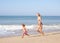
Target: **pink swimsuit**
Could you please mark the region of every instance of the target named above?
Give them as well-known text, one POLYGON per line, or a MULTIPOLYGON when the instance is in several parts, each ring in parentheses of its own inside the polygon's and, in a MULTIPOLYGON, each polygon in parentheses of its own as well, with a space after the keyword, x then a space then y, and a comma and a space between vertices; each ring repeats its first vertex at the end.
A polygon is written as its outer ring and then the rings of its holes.
POLYGON ((26 30, 23 34, 27 35, 27 31, 26 30))

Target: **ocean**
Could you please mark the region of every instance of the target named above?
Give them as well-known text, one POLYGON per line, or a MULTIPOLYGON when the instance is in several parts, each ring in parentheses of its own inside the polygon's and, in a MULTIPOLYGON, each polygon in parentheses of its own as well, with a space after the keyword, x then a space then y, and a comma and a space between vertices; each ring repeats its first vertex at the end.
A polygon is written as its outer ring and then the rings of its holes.
MULTIPOLYGON (((40 34, 36 31, 37 29, 37 17, 35 16, 0 16, 0 37, 4 37, 15 36, 21 36, 22 35, 22 31, 21 24, 25 24, 29 34, 40 34)), ((48 32, 52 32, 57 31, 55 32, 60 31, 60 16, 42 16, 43 30, 43 32, 46 32, 44 33, 48 32)))

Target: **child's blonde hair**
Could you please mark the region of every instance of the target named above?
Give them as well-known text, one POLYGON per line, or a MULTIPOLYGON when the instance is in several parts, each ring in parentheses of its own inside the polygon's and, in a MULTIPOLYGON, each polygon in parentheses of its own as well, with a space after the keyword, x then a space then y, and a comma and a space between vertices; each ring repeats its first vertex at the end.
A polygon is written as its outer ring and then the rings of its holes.
POLYGON ((25 27, 25 24, 22 24, 23 27, 25 27))

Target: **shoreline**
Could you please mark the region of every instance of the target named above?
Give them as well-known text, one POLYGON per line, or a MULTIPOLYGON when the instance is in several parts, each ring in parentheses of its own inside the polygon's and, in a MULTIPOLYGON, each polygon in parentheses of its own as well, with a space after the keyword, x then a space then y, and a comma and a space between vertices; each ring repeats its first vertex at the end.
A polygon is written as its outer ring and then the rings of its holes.
MULTIPOLYGON (((44 36, 53 35, 60 34, 60 31, 56 31, 58 32, 52 32, 46 33, 44 32, 45 35, 44 36)), ((14 36, 10 36, 6 37, 8 36, 4 37, 0 37, 0 39, 5 38, 17 37, 21 37, 22 35, 15 36, 14 34, 14 36)), ((26 37, 35 36, 43 36, 41 34, 29 34, 31 35, 26 37)))
MULTIPOLYGON (((0 37, 1 38, 5 38, 14 37, 18 37, 23 35, 21 34, 17 34, 19 35, 14 34, 16 35, 12 34, 13 35, 9 34, 11 35, 1 36, 0 37)), ((46 34, 54 33, 52 34, 60 33, 60 30, 55 30, 57 31, 52 31, 46 32, 47 31, 43 32, 46 34)), ((42 35, 37 32, 33 33, 27 33, 30 35, 42 35)))

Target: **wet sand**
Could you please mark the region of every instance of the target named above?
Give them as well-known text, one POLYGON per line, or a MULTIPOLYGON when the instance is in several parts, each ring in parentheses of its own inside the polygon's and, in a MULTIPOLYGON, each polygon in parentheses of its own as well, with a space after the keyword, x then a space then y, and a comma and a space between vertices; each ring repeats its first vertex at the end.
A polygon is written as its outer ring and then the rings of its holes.
POLYGON ((38 35, 34 35, 26 36, 23 38, 20 37, 22 36, 18 36, 10 37, 0 38, 0 43, 60 43, 60 32, 53 32, 49 33, 45 33, 45 35, 44 36, 38 35))

